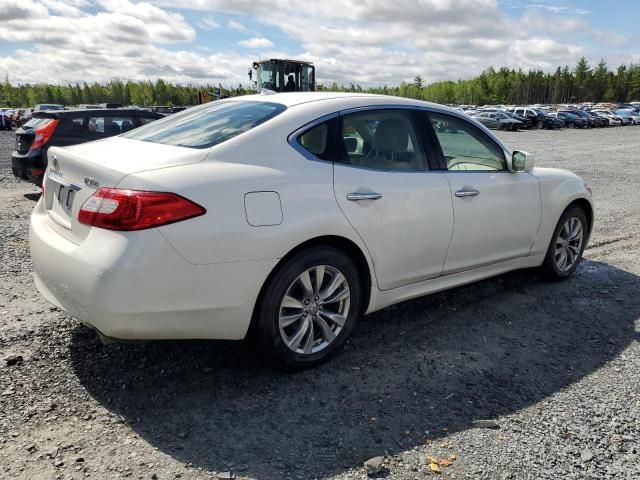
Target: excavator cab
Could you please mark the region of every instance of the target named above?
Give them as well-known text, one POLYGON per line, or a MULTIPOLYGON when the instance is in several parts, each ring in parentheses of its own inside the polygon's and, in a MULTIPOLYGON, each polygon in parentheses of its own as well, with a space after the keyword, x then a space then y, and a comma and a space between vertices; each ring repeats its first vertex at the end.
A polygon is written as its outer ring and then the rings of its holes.
POLYGON ((316 90, 315 77, 315 68, 313 63, 295 60, 277 59, 270 59, 256 62, 253 63, 253 68, 249 70, 248 74, 250 79, 256 83, 258 91, 267 90, 278 92, 307 92, 316 90))

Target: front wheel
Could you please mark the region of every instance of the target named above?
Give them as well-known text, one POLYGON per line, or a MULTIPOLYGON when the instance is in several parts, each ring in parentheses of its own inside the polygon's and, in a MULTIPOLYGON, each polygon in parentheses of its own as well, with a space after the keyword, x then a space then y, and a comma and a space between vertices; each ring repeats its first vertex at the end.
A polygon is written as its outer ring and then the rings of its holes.
POLYGON ((538 120, 537 123, 537 128, 539 129, 543 129, 544 127, 544 122, 542 120, 538 120))
POLYGON ((552 280, 563 280, 571 276, 575 271, 581 260, 586 243, 588 228, 586 216, 583 209, 577 206, 575 206, 566 210, 561 217, 556 227, 544 261, 541 268, 545 276, 552 280))
POLYGON ((354 328, 361 311, 362 289, 358 271, 351 258, 341 251, 332 247, 314 247, 297 254, 280 266, 267 285, 258 312, 256 334, 261 347, 265 354, 281 366, 291 369, 300 369, 318 365, 329 359, 343 344, 354 328))

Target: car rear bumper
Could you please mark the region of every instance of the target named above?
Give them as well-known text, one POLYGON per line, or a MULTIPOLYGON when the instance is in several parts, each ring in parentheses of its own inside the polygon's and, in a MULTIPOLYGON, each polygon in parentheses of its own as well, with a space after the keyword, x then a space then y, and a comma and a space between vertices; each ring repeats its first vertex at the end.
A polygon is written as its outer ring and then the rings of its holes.
POLYGON ((182 258, 156 229, 134 232, 115 232, 94 228, 78 246, 56 232, 41 200, 32 213, 30 224, 30 248, 35 269, 34 278, 36 286, 45 298, 82 322, 96 329, 107 337, 132 340, 179 339, 243 339, 247 333, 256 299, 265 280, 278 260, 221 263, 209 265, 193 265, 182 258))
POLYGON ((26 180, 39 186, 42 186, 42 182, 45 169, 46 171, 46 162, 41 149, 35 149, 24 154, 18 153, 15 149, 12 153, 12 172, 15 177, 26 180))

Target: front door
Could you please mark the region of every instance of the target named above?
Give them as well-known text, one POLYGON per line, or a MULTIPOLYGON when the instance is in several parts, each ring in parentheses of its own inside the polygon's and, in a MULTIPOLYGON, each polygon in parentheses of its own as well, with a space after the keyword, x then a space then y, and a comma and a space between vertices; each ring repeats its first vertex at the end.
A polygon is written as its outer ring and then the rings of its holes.
POLYGON ((483 131, 466 120, 440 113, 428 113, 434 127, 445 121, 456 126, 457 134, 434 128, 447 170, 445 175, 450 185, 455 221, 451 242, 444 266, 443 274, 454 273, 528 255, 541 222, 541 204, 539 181, 533 174, 525 172, 512 173, 508 170, 503 149, 483 131))
POLYGON ((334 167, 334 188, 336 199, 343 213, 362 239, 371 255, 379 288, 387 290, 441 275, 453 227, 453 213, 450 188, 443 172, 430 169, 428 156, 418 128, 419 117, 414 110, 392 109, 373 109, 342 115, 339 119, 337 158, 334 167))

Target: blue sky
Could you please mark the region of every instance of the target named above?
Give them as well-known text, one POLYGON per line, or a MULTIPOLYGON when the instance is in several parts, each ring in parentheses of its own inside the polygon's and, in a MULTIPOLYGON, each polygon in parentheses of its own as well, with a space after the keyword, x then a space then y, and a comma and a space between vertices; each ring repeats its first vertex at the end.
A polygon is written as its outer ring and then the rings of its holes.
POLYGON ((487 67, 538 68, 548 71, 565 64, 573 65, 584 55, 593 65, 603 57, 612 68, 622 63, 640 63, 640 37, 637 33, 640 5, 636 0, 600 1, 559 0, 325 0, 321 2, 287 0, 0 0, 0 75, 8 75, 11 83, 46 82, 106 81, 113 78, 140 80, 161 78, 178 83, 221 83, 229 86, 247 82, 247 71, 253 60, 265 57, 293 57, 314 61, 320 82, 357 83, 363 85, 394 85, 420 75, 428 81, 473 77, 487 67))

